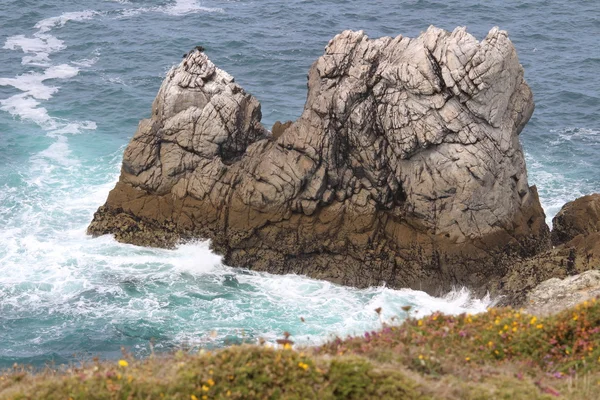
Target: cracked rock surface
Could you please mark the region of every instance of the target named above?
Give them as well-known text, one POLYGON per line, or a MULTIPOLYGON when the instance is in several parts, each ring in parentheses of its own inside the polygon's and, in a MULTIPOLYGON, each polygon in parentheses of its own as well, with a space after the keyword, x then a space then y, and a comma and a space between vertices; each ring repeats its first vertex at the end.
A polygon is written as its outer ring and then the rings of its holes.
POLYGON ((362 32, 345 31, 333 38, 309 71, 307 100, 301 118, 272 134, 261 125, 260 103, 197 49, 189 53, 180 64, 169 71, 153 104, 151 118, 143 120, 125 152, 120 179, 88 228, 91 235, 113 234, 117 240, 140 245, 170 247, 181 241, 196 238, 210 239, 227 264, 275 273, 297 273, 359 287, 384 284, 394 287, 411 287, 433 292, 459 284, 478 289, 493 289, 495 278, 502 276, 514 258, 532 255, 549 248, 549 233, 535 187, 529 187, 523 153, 518 136, 534 111, 533 99, 514 48, 505 31, 494 28, 480 43, 462 27, 450 32, 432 27, 415 39, 405 37, 370 39, 362 32))

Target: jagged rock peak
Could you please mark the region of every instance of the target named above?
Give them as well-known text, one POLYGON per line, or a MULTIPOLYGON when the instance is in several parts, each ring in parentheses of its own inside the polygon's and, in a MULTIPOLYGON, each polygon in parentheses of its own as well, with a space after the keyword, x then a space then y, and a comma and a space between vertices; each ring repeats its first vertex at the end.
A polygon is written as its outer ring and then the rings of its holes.
POLYGON ((534 110, 533 98, 514 48, 505 31, 494 28, 480 43, 462 27, 450 32, 432 27, 415 39, 405 37, 370 39, 362 32, 345 31, 333 38, 309 71, 307 100, 301 118, 272 134, 262 126, 259 102, 236 84, 231 76, 218 68, 199 50, 192 51, 167 74, 154 103, 152 117, 142 121, 124 156, 121 178, 104 206, 100 208, 88 230, 93 234, 113 233, 118 240, 145 245, 166 246, 195 237, 212 239, 213 246, 232 265, 281 273, 294 272, 359 286, 387 283, 392 286, 411 286, 431 290, 457 284, 486 288, 514 257, 533 254, 548 247, 548 230, 535 188, 528 185, 524 158, 518 136, 534 110))

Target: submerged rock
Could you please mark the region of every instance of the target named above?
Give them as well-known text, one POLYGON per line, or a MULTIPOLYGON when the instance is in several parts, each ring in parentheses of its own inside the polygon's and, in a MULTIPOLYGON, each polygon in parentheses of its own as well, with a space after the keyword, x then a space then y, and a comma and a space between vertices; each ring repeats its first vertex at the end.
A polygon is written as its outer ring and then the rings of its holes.
POLYGON ((278 273, 295 273, 355 286, 388 284, 393 287, 412 287, 432 292, 458 285, 490 289, 516 258, 530 256, 549 247, 549 233, 535 187, 528 186, 524 157, 518 136, 534 111, 533 99, 514 48, 505 31, 493 28, 481 43, 461 27, 449 32, 432 27, 415 39, 405 37, 370 39, 362 32, 345 31, 333 38, 308 73, 308 98, 301 118, 272 134, 261 125, 260 104, 198 50, 191 51, 180 64, 170 70, 154 102, 150 119, 143 120, 124 154, 121 178, 88 228, 91 235, 114 234, 117 240, 140 245, 169 247, 184 239, 208 238, 227 264, 278 273))

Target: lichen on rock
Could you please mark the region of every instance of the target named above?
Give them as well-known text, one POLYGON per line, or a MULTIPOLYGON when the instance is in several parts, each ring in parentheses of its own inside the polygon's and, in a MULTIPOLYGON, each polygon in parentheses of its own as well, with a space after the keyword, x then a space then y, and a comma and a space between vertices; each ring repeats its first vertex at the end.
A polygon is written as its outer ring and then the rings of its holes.
POLYGON ((431 27, 417 38, 391 37, 370 40, 363 32, 344 31, 331 40, 309 71, 307 100, 301 118, 272 134, 262 126, 260 104, 196 48, 168 72, 153 105, 151 118, 142 121, 124 155, 121 178, 88 228, 91 235, 114 234, 117 240, 142 245, 169 247, 192 238, 210 239, 215 250, 224 255, 227 264, 278 273, 298 273, 355 286, 388 284, 393 287, 412 287, 434 292, 457 284, 488 290, 516 258, 532 255, 549 248, 549 233, 535 187, 529 187, 519 135, 534 110, 533 97, 507 33, 494 27, 480 43, 462 27, 450 32, 431 27))

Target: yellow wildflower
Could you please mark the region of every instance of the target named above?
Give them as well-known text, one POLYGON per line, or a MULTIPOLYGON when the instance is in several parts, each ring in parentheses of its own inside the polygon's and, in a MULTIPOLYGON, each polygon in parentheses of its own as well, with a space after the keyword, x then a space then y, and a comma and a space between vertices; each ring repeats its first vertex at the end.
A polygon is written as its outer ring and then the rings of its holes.
POLYGON ((506 323, 503 328, 506 332, 509 328, 509 327, 506 323))
POLYGON ((465 361, 469 362, 470 361, 470 357, 465 357, 465 361))
POLYGON ((539 324, 537 325, 536 326, 537 329, 542 329, 543 328, 543 324, 539 324))
POLYGON ((227 396, 231 396, 231 392, 229 389, 226 393, 227 396))
POLYGON ((291 344, 287 343, 285 343, 283 347, 284 350, 288 350, 292 349, 292 348, 291 344))
POLYGON ((532 325, 536 325, 535 324, 537 320, 538 319, 534 316, 533 316, 530 321, 531 326, 532 325))
POLYGON ((299 361, 298 366, 306 371, 309 367, 308 364, 301 362, 300 363, 299 361))
POLYGON ((424 357, 421 353, 418 357, 421 361, 424 357))
POLYGON ((208 386, 204 385, 202 385, 202 391, 206 392, 210 390, 210 388, 208 386))
POLYGON ((514 332, 517 332, 518 328, 516 326, 512 328, 513 333, 514 332))
POLYGON ((118 363, 119 366, 122 367, 128 367, 129 364, 128 363, 126 360, 119 360, 118 363))
POLYGON ((421 320, 418 321, 418 326, 422 326, 423 325, 423 321, 421 320))
POLYGON ((193 394, 191 394, 190 397, 191 400, 198 400, 198 398, 193 394))
POLYGON ((491 341, 489 341, 488 344, 489 347, 493 347, 494 343, 491 341))
POLYGON ((578 319, 578 315, 576 314, 574 314, 572 319, 574 320, 572 321, 577 321, 578 319))
POLYGON ((214 380, 212 379, 208 379, 207 382, 209 386, 214 386, 215 384, 214 380))

